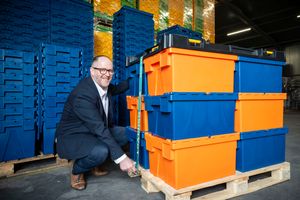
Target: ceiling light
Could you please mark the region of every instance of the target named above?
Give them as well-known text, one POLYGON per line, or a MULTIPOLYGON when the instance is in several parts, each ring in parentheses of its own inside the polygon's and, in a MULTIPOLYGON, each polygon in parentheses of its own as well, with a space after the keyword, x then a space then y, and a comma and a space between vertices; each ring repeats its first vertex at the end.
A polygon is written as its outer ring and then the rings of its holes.
POLYGON ((243 29, 238 31, 232 32, 227 34, 227 36, 238 34, 244 32, 249 31, 252 29, 250 28, 245 28, 247 29, 243 29))
POLYGON ((300 18, 300 15, 298 15, 297 18, 300 18))

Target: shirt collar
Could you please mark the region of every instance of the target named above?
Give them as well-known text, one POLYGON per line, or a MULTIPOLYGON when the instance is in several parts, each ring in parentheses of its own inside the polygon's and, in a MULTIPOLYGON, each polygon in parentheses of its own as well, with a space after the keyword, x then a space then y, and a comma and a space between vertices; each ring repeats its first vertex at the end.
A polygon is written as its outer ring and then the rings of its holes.
POLYGON ((101 87, 100 87, 96 81, 95 82, 93 78, 94 85, 95 84, 99 94, 101 98, 105 97, 103 96, 107 94, 107 89, 105 90, 101 87))

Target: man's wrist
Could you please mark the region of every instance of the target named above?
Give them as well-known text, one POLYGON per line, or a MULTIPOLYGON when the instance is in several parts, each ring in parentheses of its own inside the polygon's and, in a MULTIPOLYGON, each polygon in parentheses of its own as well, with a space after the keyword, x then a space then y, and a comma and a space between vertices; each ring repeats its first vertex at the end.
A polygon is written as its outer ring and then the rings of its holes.
POLYGON ((113 161, 117 164, 118 164, 124 160, 124 159, 128 157, 126 156, 128 155, 124 154, 122 156, 115 160, 113 161))

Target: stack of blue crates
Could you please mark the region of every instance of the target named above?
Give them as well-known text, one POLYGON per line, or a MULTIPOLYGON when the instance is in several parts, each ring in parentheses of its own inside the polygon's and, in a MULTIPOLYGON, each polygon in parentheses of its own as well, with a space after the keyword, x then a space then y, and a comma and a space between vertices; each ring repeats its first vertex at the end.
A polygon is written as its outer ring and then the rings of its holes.
POLYGON ((36 88, 36 78, 35 74, 36 70, 36 66, 34 63, 34 52, 26 52, 0 49, 0 125, 0 162, 34 156, 35 152, 36 126, 36 88))
MULTIPOLYGON (((256 101, 265 100, 265 104, 267 104, 269 99, 262 96, 270 94, 280 94, 282 91, 282 69, 285 64, 283 55, 279 55, 279 52, 274 52, 270 56, 263 55, 260 50, 255 50, 257 56, 238 56, 235 66, 234 83, 234 91, 240 94, 246 93, 247 94, 253 94, 260 95, 260 98, 256 101)), ((260 130, 254 129, 250 131, 244 131, 240 132, 240 140, 238 141, 237 156, 237 170, 243 172, 252 170, 280 163, 285 161, 285 137, 289 130, 285 127, 279 127, 275 128, 274 128, 260 130)), ((254 109, 256 105, 254 99, 252 99, 252 106, 254 109)), ((275 112, 269 115, 273 116, 280 113, 275 112)), ((250 123, 255 124, 255 119, 250 123)), ((240 102, 244 101, 238 99, 240 102)), ((270 113, 272 110, 268 110, 270 113)))
MULTIPOLYGON (((116 72, 116 76, 117 82, 126 79, 126 57, 138 55, 154 45, 154 23, 152 14, 141 11, 125 6, 118 11, 118 12, 114 14, 113 27, 113 55, 114 67, 116 72)), ((126 108, 126 94, 124 94, 119 96, 118 103, 119 107, 118 108, 119 117, 118 121, 121 126, 129 125, 129 114, 126 108)))
POLYGON ((20 1, 0 0, 0 27, 1 31, 0 36, 1 43, 0 48, 7 49, 14 49, 28 51, 33 51, 34 49, 38 49, 41 43, 47 43, 71 46, 83 48, 83 64, 85 68, 85 76, 87 73, 93 57, 93 12, 92 5, 81 0, 42 0, 44 1, 26 0, 20 1))
POLYGON ((201 41, 203 40, 202 35, 201 33, 193 31, 189 29, 182 27, 178 25, 176 25, 169 28, 158 32, 157 35, 157 44, 158 42, 159 44, 162 39, 164 34, 173 34, 185 36, 188 38, 192 39, 201 40, 201 41))
POLYGON ((88 70, 92 61, 93 55, 93 12, 91 4, 85 2, 81 0, 68 0, 70 1, 62 0, 51 1, 50 12, 51 17, 50 26, 50 39, 51 43, 56 44, 70 46, 79 47, 83 49, 83 57, 84 75, 88 74, 88 70))
POLYGON ((50 38, 48 30, 49 28, 49 9, 50 1, 39 1, 29 0, 19 1, 1 0, 0 5, 0 30, 1 28, 0 39, 1 41, 0 48, 7 49, 15 49, 27 51, 32 51, 39 46, 41 41, 48 42, 50 38))
POLYGON ((82 50, 78 48, 71 48, 63 46, 51 45, 46 45, 41 46, 41 54, 40 58, 41 62, 40 66, 40 70, 42 73, 40 78, 41 84, 40 92, 41 96, 40 103, 40 127, 40 133, 42 133, 41 139, 42 141, 42 150, 44 154, 54 154, 54 138, 57 124, 60 120, 63 111, 64 105, 70 92, 78 83, 82 74, 83 69, 82 64, 82 50))
POLYGON ((44 154, 55 153, 53 146, 54 142, 54 135, 56 124, 59 120, 63 108, 63 104, 72 88, 74 88, 80 79, 88 74, 88 70, 93 58, 93 9, 91 4, 80 0, 45 0, 41 1, 31 0, 14 1, 6 0, 0 0, 0 42, 1 56, 0 60, 1 64, 1 93, 0 97, 1 109, 0 157, 2 161, 34 156, 34 150, 35 146, 40 146, 34 138, 42 142, 42 150, 44 154), (23 70, 24 74, 20 75, 16 70, 23 70), (39 77, 34 83, 32 77, 39 77), (40 48, 43 43, 52 44, 44 46, 40 48), (28 55, 33 56, 29 62, 28 55), (13 102, 19 103, 16 107, 13 102), (11 53, 21 51, 23 53, 11 53), (20 79, 24 79, 21 85, 20 79), (33 58, 38 56, 38 60, 33 58), (26 131, 27 134, 21 134, 26 131), (37 93, 34 92, 39 88, 37 93), (21 103, 24 103, 23 108, 21 103))

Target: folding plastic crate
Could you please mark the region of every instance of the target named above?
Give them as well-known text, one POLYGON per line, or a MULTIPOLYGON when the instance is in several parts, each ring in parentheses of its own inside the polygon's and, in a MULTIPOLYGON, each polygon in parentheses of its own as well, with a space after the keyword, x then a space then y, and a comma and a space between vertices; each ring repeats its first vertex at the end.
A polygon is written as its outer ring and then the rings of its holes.
MULTIPOLYGON (((149 157, 148 153, 146 149, 146 144, 144 132, 140 132, 140 141, 139 160, 139 164, 145 169, 149 169, 149 157)), ((126 134, 128 138, 130 146, 130 158, 134 160, 135 161, 137 161, 137 152, 136 147, 137 141, 137 131, 129 127, 126 127, 126 134)))
POLYGON ((43 92, 43 95, 49 97, 55 97, 59 95, 59 94, 63 94, 65 95, 69 94, 71 89, 70 86, 64 86, 56 87, 52 87, 48 86, 48 88, 47 86, 43 92))
POLYGON ((158 136, 174 140, 216 135, 230 133, 234 133, 234 121, 235 101, 237 98, 237 93, 212 93, 208 94, 204 93, 168 93, 161 96, 144 96, 146 109, 148 113, 148 117, 149 131, 158 136))
POLYGON ((8 92, 15 92, 22 93, 23 91, 23 89, 22 85, 0 85, 0 96, 6 96, 5 94, 8 92))
POLYGON ((43 74, 46 76, 56 76, 58 72, 63 73, 70 73, 70 71, 71 69, 69 64, 67 63, 58 63, 58 64, 54 66, 48 65, 44 65, 43 68, 43 74))
POLYGON ((67 96, 63 96, 65 97, 49 97, 44 99, 44 106, 45 108, 52 107, 56 107, 61 104, 65 103, 67 99, 67 96))
POLYGON ((45 87, 50 86, 57 86, 59 82, 61 84, 66 84, 66 85, 70 84, 71 80, 71 78, 69 74, 64 75, 66 76, 46 76, 44 81, 44 85, 45 87))
POLYGON ((235 132, 244 132, 260 130, 279 128, 283 128, 283 115, 284 101, 286 98, 286 93, 239 93, 238 99, 236 102, 235 116, 234 125, 235 132))
POLYGON ((142 22, 149 22, 147 21, 152 20, 153 16, 154 15, 143 11, 141 11, 127 6, 123 6, 118 12, 114 13, 114 20, 116 19, 127 20, 129 21, 138 19, 142 22))
POLYGON ((55 133, 56 129, 46 129, 44 125, 42 136, 42 140, 41 147, 43 154, 54 154, 55 152, 55 133))
POLYGON ((184 49, 172 48, 168 48, 154 54, 144 59, 144 64, 148 82, 148 91, 149 95, 161 95, 170 92, 233 92, 234 88, 234 70, 235 60, 237 60, 237 56, 231 55, 184 49))
POLYGON ((63 103, 59 103, 57 107, 48 107, 44 108, 44 114, 45 118, 55 118, 63 112, 64 106, 63 108, 64 104, 63 103))
POLYGON ((34 86, 25 86, 24 84, 23 89, 23 96, 26 97, 31 97, 35 96, 36 92, 36 87, 34 86))
POLYGON ((240 134, 240 140, 238 141, 236 162, 238 171, 244 172, 276 164, 281 163, 285 161, 285 137, 288 132, 288 128, 280 128, 280 129, 258 130, 260 131, 242 132, 240 134))
POLYGON ((6 133, 0 133, 0 162, 19 159, 30 157, 33 157, 35 154, 35 131, 25 131, 21 128, 9 128, 6 133))
POLYGON ((19 50, 12 50, 4 49, 0 49, 0 60, 11 61, 15 61, 16 63, 20 62, 25 63, 34 63, 34 53, 32 52, 23 52, 19 50))
MULTIPOLYGON (((130 127, 134 129, 137 129, 138 123, 138 97, 131 96, 127 96, 126 98, 127 104, 127 109, 129 110, 130 114, 130 127)), ((141 104, 140 129, 142 131, 148 131, 148 114, 145 108, 144 98, 142 96, 141 104)))
POLYGON ((7 105, 10 104, 19 104, 17 103, 21 104, 20 103, 22 104, 23 102, 23 98, 21 97, 3 97, 1 98, 0 99, 0 108, 2 109, 7 108, 7 105))
POLYGON ((239 92, 268 93, 278 93, 282 92, 282 68, 285 62, 279 61, 247 57, 239 56, 236 62, 235 67, 235 72, 234 81, 235 79, 234 88, 234 92, 239 92))
POLYGON ((153 175, 160 178, 175 189, 180 189, 221 178, 235 174, 236 158, 236 148, 239 137, 239 133, 221 135, 209 137, 204 137, 181 140, 172 140, 159 138, 148 133, 145 133, 146 147, 149 153, 150 171, 153 175))
POLYGON ((56 117, 58 118, 46 118, 44 119, 44 123, 43 125, 45 129, 56 129, 61 117, 56 117))
MULTIPOLYGON (((23 84, 28 86, 36 84, 35 83, 35 76, 33 75, 26 75, 22 73, 22 71, 21 70, 21 74, 11 73, 8 72, 4 73, 0 73, 0 84, 5 85, 8 83, 6 82, 17 81, 21 81, 23 84)), ((9 71, 8 69, 7 71, 9 71)))
MULTIPOLYGON (((128 67, 126 67, 126 75, 125 79, 128 79, 129 77, 129 89, 126 93, 127 95, 134 96, 138 96, 139 94, 139 69, 140 65, 139 62, 128 67)), ((147 78, 146 74, 143 71, 142 76, 142 88, 141 93, 146 95, 148 94, 147 90, 148 88, 147 81, 146 77, 147 78)), ((144 69, 142 66, 142 70, 144 69)))
POLYGON ((198 40, 203 41, 202 34, 198 32, 190 30, 190 29, 185 28, 178 25, 176 25, 171 27, 170 27, 164 30, 158 32, 157 35, 157 39, 158 43, 160 43, 164 34, 175 34, 185 36, 191 39, 195 39, 198 40))

